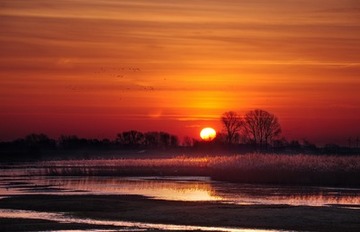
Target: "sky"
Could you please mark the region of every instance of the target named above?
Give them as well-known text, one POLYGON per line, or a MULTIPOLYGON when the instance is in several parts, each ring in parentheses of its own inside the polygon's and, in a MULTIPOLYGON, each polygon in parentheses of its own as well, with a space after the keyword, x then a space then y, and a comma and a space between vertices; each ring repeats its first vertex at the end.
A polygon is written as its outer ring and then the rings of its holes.
POLYGON ((358 0, 221 0, 56 0, 0 0, 0 140, 11 140, 32 133, 44 133, 56 138, 62 134, 94 138, 115 138, 117 133, 131 129, 142 131, 166 131, 182 137, 187 136, 198 138, 201 127, 210 126, 221 132, 220 115, 227 111, 235 111, 242 115, 251 110, 260 108, 275 114, 281 123, 284 137, 288 139, 306 139, 317 144, 334 143, 345 144, 349 137, 360 137, 360 8, 358 0))

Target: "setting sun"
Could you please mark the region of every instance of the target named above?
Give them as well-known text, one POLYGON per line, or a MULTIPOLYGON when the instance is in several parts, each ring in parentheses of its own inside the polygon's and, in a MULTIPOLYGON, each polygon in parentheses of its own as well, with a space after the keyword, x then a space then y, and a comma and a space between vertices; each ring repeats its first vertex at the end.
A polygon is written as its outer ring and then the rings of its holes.
POLYGON ((216 136, 216 132, 213 128, 207 127, 208 128, 203 128, 200 133, 200 136, 202 140, 207 141, 212 141, 216 136))
POLYGON ((222 0, 177 1, 173 0, 31 0, 0 0, 0 178, 0 205, 0 231, 27 231, 88 230, 111 230, 260 232, 265 231, 356 231, 360 229, 360 0, 222 0))

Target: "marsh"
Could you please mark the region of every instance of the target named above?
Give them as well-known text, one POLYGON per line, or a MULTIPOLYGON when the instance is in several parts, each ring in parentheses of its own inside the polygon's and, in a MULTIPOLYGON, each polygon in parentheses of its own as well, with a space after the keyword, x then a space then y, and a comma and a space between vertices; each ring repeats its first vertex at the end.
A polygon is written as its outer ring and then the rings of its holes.
POLYGON ((80 230, 93 229, 100 229, 161 231, 177 230, 218 231, 257 231, 278 230, 291 231, 336 231, 340 230, 357 231, 360 226, 359 220, 360 210, 360 188, 346 188, 303 186, 258 185, 215 181, 208 177, 200 176, 150 176, 142 177, 100 176, 20 176, 2 176, 1 185, 0 213, 2 222, 2 230, 14 231, 41 230, 45 228, 54 230, 71 228, 80 230))

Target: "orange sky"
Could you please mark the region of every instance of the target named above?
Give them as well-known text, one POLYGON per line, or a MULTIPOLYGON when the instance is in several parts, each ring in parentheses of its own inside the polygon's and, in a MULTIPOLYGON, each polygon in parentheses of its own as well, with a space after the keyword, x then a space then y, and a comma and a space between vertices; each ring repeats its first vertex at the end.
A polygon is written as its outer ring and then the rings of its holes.
POLYGON ((358 0, 273 0, 185 0, 181 1, 169 0, 75 0, 71 1, 27 0, 0 0, 0 140, 14 139, 32 132, 45 133, 55 138, 62 134, 75 134, 86 137, 114 138, 117 132, 129 129, 147 130, 164 130, 182 137, 186 135, 197 137, 201 127, 211 126, 221 131, 219 117, 224 111, 232 110, 243 114, 250 109, 261 108, 277 115, 283 128, 283 135, 290 139, 307 139, 317 143, 333 142, 346 143, 347 138, 360 136, 360 10, 358 0))

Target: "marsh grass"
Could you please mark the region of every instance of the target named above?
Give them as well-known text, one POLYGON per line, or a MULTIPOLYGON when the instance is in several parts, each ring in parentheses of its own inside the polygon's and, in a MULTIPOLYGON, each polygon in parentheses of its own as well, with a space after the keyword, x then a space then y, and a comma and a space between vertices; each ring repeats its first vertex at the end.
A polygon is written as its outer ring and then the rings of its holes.
POLYGON ((145 158, 133 159, 129 158, 123 159, 80 160, 46 161, 37 163, 36 168, 32 170, 32 175, 75 176, 209 176, 216 180, 260 184, 311 185, 334 186, 360 186, 360 180, 356 177, 360 176, 360 156, 333 156, 299 155, 259 154, 252 154, 225 156, 214 156, 194 157, 180 156, 169 158, 145 158))
POLYGON ((85 175, 94 176, 158 176, 156 175, 165 176, 163 175, 172 176, 192 176, 201 175, 199 176, 209 175, 208 162, 208 158, 188 158, 184 156, 180 156, 172 158, 140 159, 114 159, 92 160, 78 160, 56 161, 48 161, 39 163, 40 170, 37 174, 43 175, 68 176, 87 176, 85 175))
POLYGON ((237 182, 252 183, 278 184, 295 185, 315 185, 348 186, 360 186, 360 180, 357 178, 360 173, 360 157, 356 156, 327 156, 305 155, 278 155, 256 154, 250 154, 248 155, 241 155, 230 157, 223 157, 212 160, 211 166, 214 171, 210 174, 214 179, 221 180, 228 180, 237 182))

